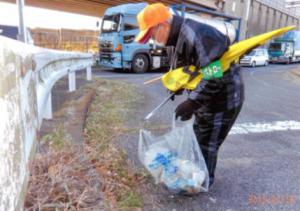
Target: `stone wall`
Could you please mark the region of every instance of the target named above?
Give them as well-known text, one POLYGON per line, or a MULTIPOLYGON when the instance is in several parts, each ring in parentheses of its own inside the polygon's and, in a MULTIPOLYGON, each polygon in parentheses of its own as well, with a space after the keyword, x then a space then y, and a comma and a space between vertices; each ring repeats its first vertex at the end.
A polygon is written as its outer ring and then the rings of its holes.
POLYGON ((36 74, 33 71, 34 66, 33 61, 30 57, 33 52, 26 50, 27 45, 6 38, 0 37, 0 106, 1 110, 0 133, 0 190, 0 210, 16 210, 22 207, 22 200, 23 196, 28 173, 27 164, 31 154, 34 150, 34 141, 37 136, 38 123, 37 114, 36 95, 34 79, 36 74))
POLYGON ((92 54, 86 54, 80 53, 49 50, 29 45, 1 36, 0 37, 0 107, 1 111, 0 134, 0 211, 9 211, 22 210, 23 206, 24 194, 26 191, 27 181, 29 173, 29 162, 35 151, 35 146, 38 139, 38 131, 47 112, 52 111, 52 104, 46 103, 51 101, 51 90, 54 84, 61 78, 69 74, 74 75, 75 71, 87 68, 87 74, 90 79, 90 67, 93 63, 92 54))

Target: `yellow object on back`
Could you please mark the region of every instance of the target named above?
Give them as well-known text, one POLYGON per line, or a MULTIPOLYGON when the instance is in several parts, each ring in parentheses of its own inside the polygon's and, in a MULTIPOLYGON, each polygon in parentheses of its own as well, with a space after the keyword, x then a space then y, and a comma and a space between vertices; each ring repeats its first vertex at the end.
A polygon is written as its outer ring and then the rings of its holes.
MULTIPOLYGON (((258 35, 248 39, 241 41, 230 46, 228 50, 223 55, 220 59, 222 70, 223 72, 227 71, 232 63, 238 62, 240 58, 248 52, 256 47, 265 43, 274 37, 279 36, 291 30, 295 29, 295 26, 290 26, 282 28, 273 31, 258 35)), ((172 70, 162 76, 162 82, 165 87, 169 90, 175 92, 181 89, 194 90, 202 79, 202 75, 200 70, 196 70, 195 66, 189 66, 188 69, 183 68, 183 67, 172 70), (194 73, 194 79, 192 75, 195 71, 199 71, 196 75, 196 77, 194 73)))

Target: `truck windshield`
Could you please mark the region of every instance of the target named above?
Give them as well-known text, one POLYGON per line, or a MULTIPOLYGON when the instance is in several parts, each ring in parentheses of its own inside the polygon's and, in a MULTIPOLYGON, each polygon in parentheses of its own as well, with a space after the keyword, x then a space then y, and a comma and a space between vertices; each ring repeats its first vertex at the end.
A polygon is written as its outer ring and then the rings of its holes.
POLYGON ((282 50, 282 46, 281 43, 271 43, 269 49, 269 50, 276 51, 281 51, 282 50))
POLYGON ((120 18, 120 15, 111 15, 109 16, 104 16, 102 26, 101 32, 104 33, 114 32, 118 30, 120 18))

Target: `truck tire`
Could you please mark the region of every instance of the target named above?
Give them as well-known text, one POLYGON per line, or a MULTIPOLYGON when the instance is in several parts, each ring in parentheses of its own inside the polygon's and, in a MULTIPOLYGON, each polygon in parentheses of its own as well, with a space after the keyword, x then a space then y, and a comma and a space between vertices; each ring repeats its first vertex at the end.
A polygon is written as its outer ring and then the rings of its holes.
POLYGON ((147 72, 147 71, 149 68, 149 60, 147 56, 143 54, 138 54, 134 56, 132 63, 132 68, 133 72, 138 73, 143 73, 147 72))
POLYGON ((267 59, 264 64, 264 66, 268 66, 269 63, 267 59))

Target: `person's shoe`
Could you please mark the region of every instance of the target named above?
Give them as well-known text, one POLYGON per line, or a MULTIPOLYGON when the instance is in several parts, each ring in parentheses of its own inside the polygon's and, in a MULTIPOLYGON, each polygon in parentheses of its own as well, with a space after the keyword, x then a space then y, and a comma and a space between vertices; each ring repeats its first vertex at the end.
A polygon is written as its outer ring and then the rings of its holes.
POLYGON ((209 188, 213 185, 214 181, 215 180, 209 180, 209 188))

